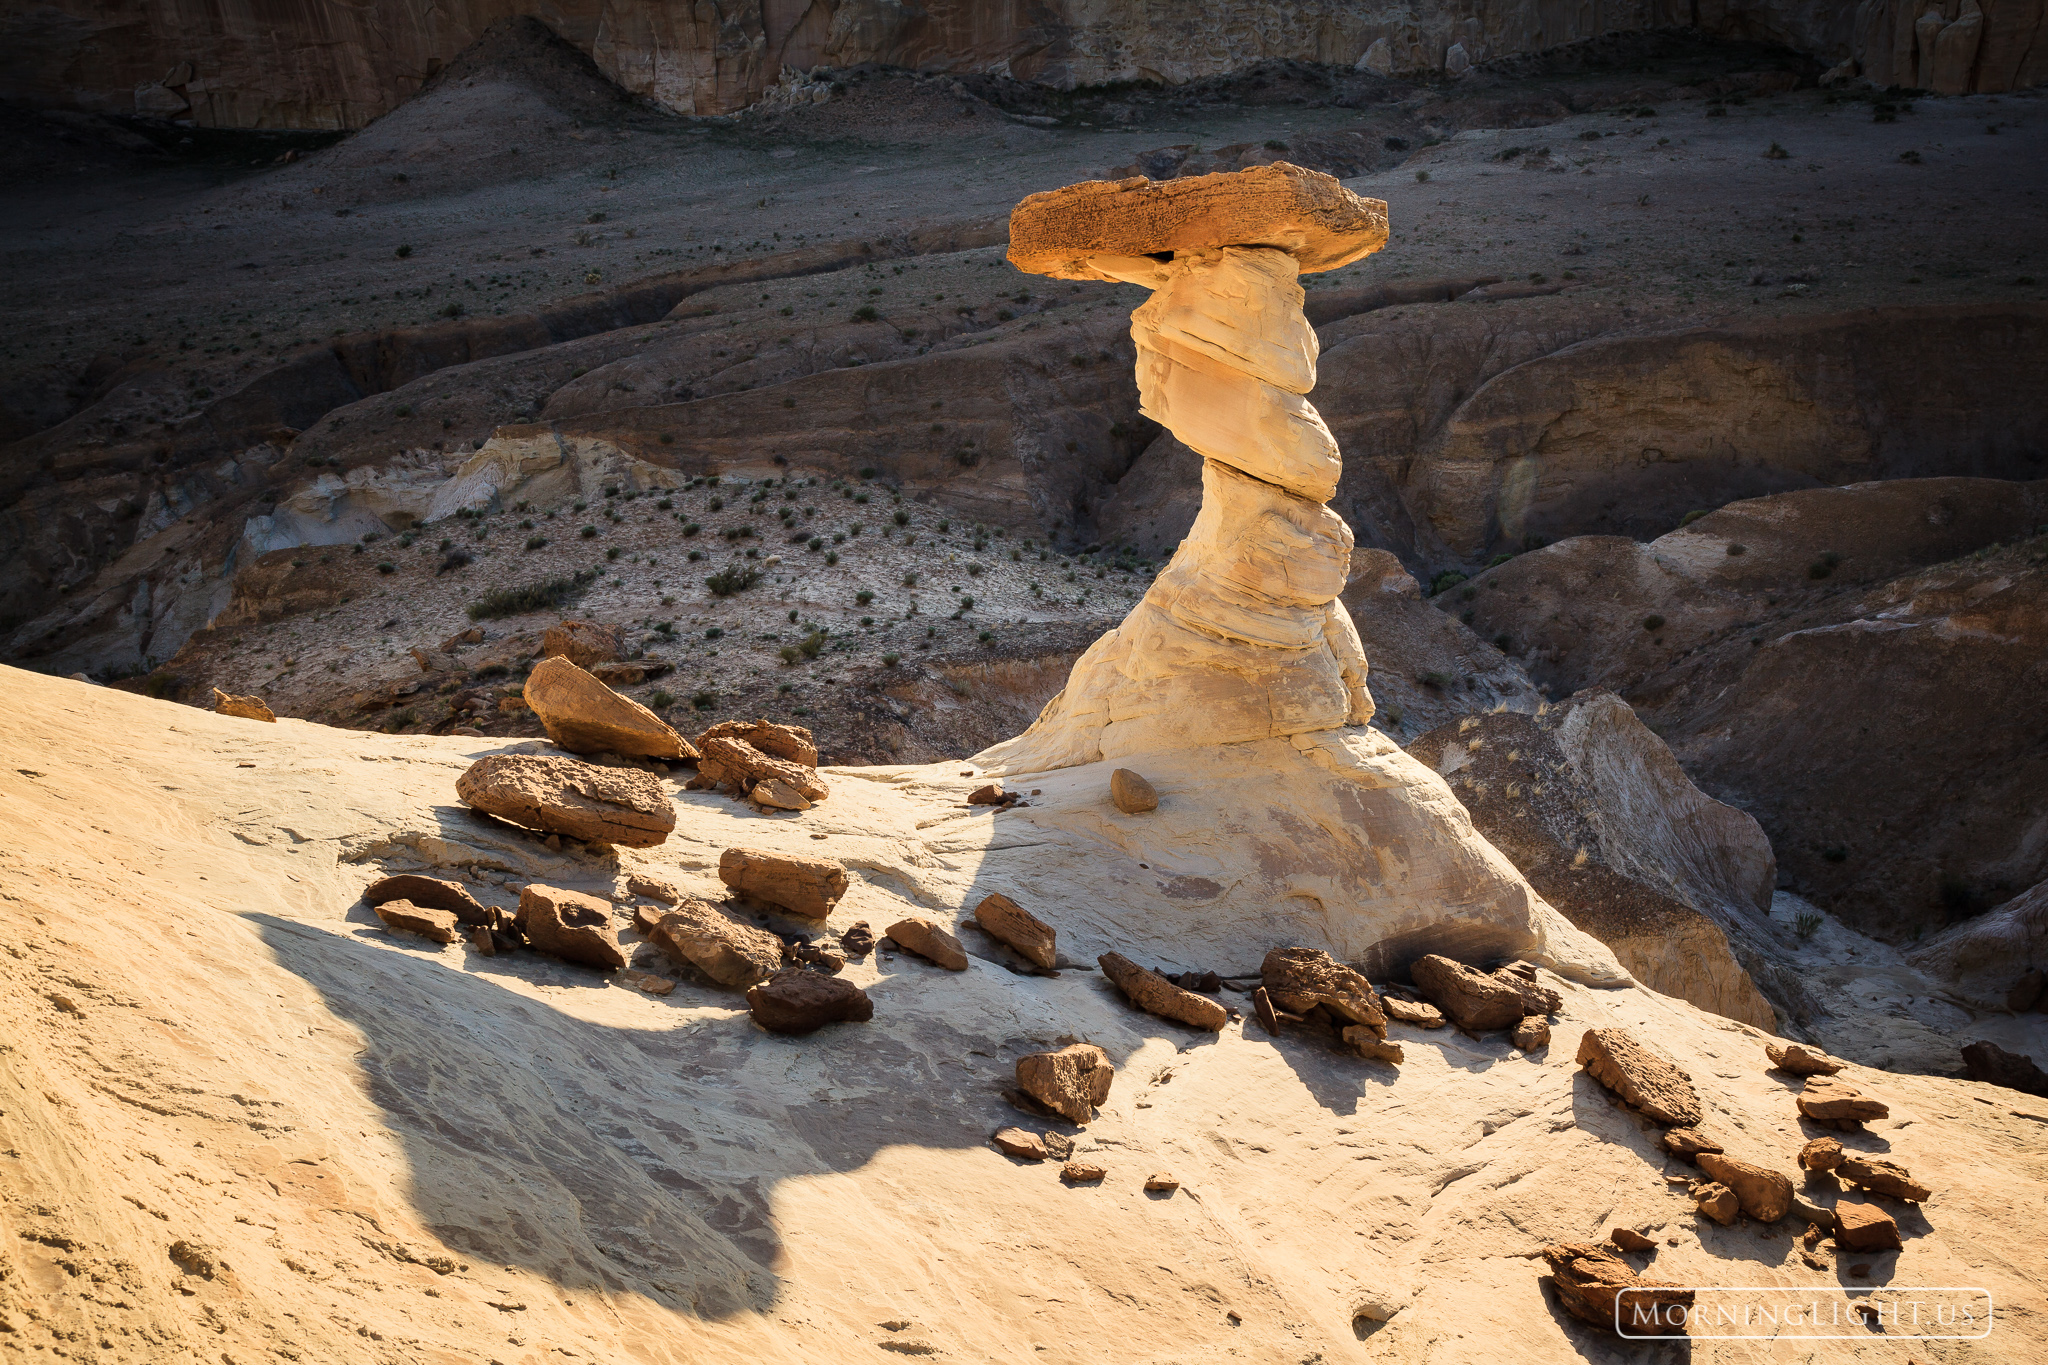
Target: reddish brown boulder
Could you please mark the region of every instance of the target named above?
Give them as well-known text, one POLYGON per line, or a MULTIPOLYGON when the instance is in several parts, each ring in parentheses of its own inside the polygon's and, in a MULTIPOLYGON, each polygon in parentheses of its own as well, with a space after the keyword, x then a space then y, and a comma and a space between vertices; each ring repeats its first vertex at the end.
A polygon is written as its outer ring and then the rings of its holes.
POLYGON ((719 722, 709 727, 698 736, 696 742, 701 750, 710 739, 729 738, 746 743, 762 754, 808 768, 815 768, 820 760, 812 732, 807 728, 773 723, 763 718, 750 721, 733 720, 719 722))
POLYGON ((996 1147, 1007 1155, 1034 1162, 1046 1160, 1049 1154, 1043 1141, 1038 1134, 1018 1127, 1009 1127, 995 1133, 991 1140, 996 1147))
POLYGON ((415 905, 451 912, 466 925, 491 925, 496 921, 493 912, 477 901, 460 883, 414 874, 400 874, 381 879, 364 890, 363 898, 372 908, 394 900, 406 900, 415 905))
POLYGON ((1100 1182, 1106 1175, 1106 1169, 1101 1165, 1082 1160, 1074 1160, 1066 1163, 1062 1168, 1061 1177, 1063 1181, 1072 1184, 1100 1182))
POLYGON ((958 938, 932 920, 921 917, 908 917, 889 926, 884 933, 905 949, 950 971, 965 971, 970 961, 958 938))
POLYGON ((1801 1167, 1818 1171, 1830 1171, 1843 1182, 1880 1194, 1912 1202, 1924 1202, 1932 1193, 1931 1189, 1914 1180, 1906 1168, 1890 1161, 1858 1153, 1846 1153, 1834 1138, 1817 1138, 1807 1143, 1800 1153, 1801 1167))
POLYGON ((1610 1231, 1609 1241, 1623 1251, 1636 1252, 1650 1251, 1655 1249, 1658 1244, 1654 1240, 1633 1229, 1625 1227, 1615 1227, 1610 1231))
POLYGON ((1650 1051, 1622 1028, 1588 1029, 1582 1038, 1576 1060, 1598 1081, 1631 1108, 1663 1126, 1689 1128, 1697 1125, 1703 1114, 1688 1075, 1676 1065, 1650 1051))
POLYGON ((650 877, 640 874, 630 874, 627 879, 627 886, 630 893, 672 905, 680 902, 683 898, 682 892, 672 883, 662 879, 650 877))
POLYGON ((1839 1140, 1829 1137, 1811 1139, 1803 1147, 1798 1158, 1800 1166, 1804 1169, 1828 1172, 1841 1162, 1845 1154, 1839 1140))
POLYGON ((457 781, 457 794, 466 804, 512 823, 593 843, 645 848, 662 843, 675 826, 675 809, 658 779, 634 769, 601 767, 567 758, 502 753, 478 760, 457 781))
POLYGON ((623 696, 564 657, 544 659, 527 678, 521 694, 556 745, 579 754, 610 753, 667 760, 697 757, 697 753, 665 722, 641 704, 623 696))
POLYGON ((1144 1189, 1151 1192, 1171 1193, 1180 1189, 1180 1181, 1169 1172, 1156 1172, 1148 1176, 1144 1184, 1144 1189))
POLYGON ((840 946, 850 960, 858 961, 864 959, 874 950, 877 941, 867 921, 857 921, 839 936, 840 946))
POLYGON ((582 669, 620 659, 624 654, 623 642, 618 629, 592 622, 577 620, 565 620, 543 632, 541 653, 544 659, 562 657, 582 669))
POLYGON ((1844 1064, 1821 1051, 1799 1043, 1767 1043, 1764 1049, 1774 1068, 1800 1075, 1833 1074, 1840 1071, 1844 1064))
POLYGON ((781 969, 784 953, 782 940, 770 932, 735 921, 716 905, 696 897, 685 897, 674 909, 660 915, 647 937, 678 966, 693 966, 719 985, 745 988, 768 978, 781 969))
POLYGON ((1741 1213, 1739 1198, 1734 1191, 1719 1183, 1710 1181, 1695 1186, 1692 1191, 1698 1210, 1722 1226, 1731 1226, 1741 1213))
POLYGON ((1558 994, 1510 972, 1486 973, 1441 955, 1426 955, 1410 965, 1409 974, 1418 989, 1464 1031, 1475 1034, 1514 1027, 1524 1016, 1555 1014, 1562 1006, 1558 994))
POLYGON ((1661 1144, 1668 1153, 1687 1161, 1693 1161, 1702 1153, 1718 1153, 1725 1150, 1721 1141, 1695 1128, 1681 1127, 1668 1129, 1661 1137, 1661 1144))
POLYGON ((1835 1205, 1835 1238, 1843 1249, 1864 1252, 1902 1249, 1902 1242, 1895 1218, 1875 1205, 1858 1201, 1844 1200, 1835 1205))
POLYGON ((1389 1020, 1425 1029, 1439 1029, 1445 1026, 1446 1020, 1441 1011, 1427 1002, 1412 1001, 1391 995, 1380 996, 1383 1010, 1389 1020))
POLYGON ((1382 1038, 1387 1017, 1380 998, 1363 975, 1320 950, 1304 947, 1287 947, 1269 951, 1262 962, 1261 979, 1271 1002, 1280 1010, 1302 1015, 1321 1005, 1341 1023, 1361 1025, 1377 1030, 1382 1038))
POLYGON ((1091 1121, 1094 1109, 1106 1103, 1115 1072, 1105 1051, 1096 1045, 1077 1043, 1058 1050, 1027 1055, 1017 1060, 1015 1072, 1018 1085, 1035 1100, 1079 1125, 1091 1121))
POLYGON ((1548 1046, 1551 1040, 1551 1030, 1547 1020, 1537 1016, 1526 1016, 1515 1026, 1511 1038, 1512 1045, 1517 1049, 1526 1053, 1535 1051, 1548 1046))
POLYGON ((1128 814, 1145 813, 1156 809, 1160 803, 1156 789, 1146 778, 1129 769, 1119 768, 1112 772, 1110 783, 1111 800, 1119 811, 1128 814))
POLYGON ((756 782, 748 796, 758 805, 772 809, 792 811, 801 811, 811 809, 814 803, 803 795, 787 781, 777 777, 756 782))
POLYGON ((452 943, 456 937, 458 917, 450 911, 417 905, 404 899, 391 899, 375 905, 375 912, 388 927, 416 934, 439 944, 452 943))
POLYGON ((572 962, 605 969, 625 967, 626 958, 617 941, 609 902, 580 893, 531 883, 522 890, 515 925, 535 950, 572 962))
POLYGON ((1795 1099, 1796 1107, 1803 1116, 1819 1125, 1845 1131, 1856 1131, 1865 1122, 1888 1117, 1888 1105, 1864 1094, 1854 1086, 1834 1076, 1816 1075, 1808 1077, 1795 1099))
POLYGON ((1117 989, 1141 1009, 1151 1014, 1212 1032, 1219 1032, 1228 1020, 1227 1010, 1217 1001, 1174 985, 1155 973, 1114 952, 1100 955, 1098 964, 1104 975, 1117 989))
POLYGON ((1717 1152, 1702 1152, 1697 1155, 1697 1164, 1704 1173, 1735 1192, 1742 1213, 1762 1223, 1773 1223, 1782 1218, 1791 1207, 1794 1192, 1791 1178, 1776 1171, 1717 1152))
POLYGON ((849 884, 845 868, 835 860, 784 854, 753 848, 737 847, 725 849, 720 858, 719 873, 722 882, 742 897, 813 919, 827 918, 849 884))
POLYGON ((1559 1302, 1574 1317, 1613 1332, 1618 1324, 1630 1337, 1684 1335, 1687 1313, 1693 1302, 1693 1291, 1642 1277, 1612 1251, 1598 1244, 1555 1244, 1542 1249, 1559 1302))
POLYGON ((975 921, 987 932, 1042 968, 1052 969, 1057 963, 1056 931, 1002 893, 992 893, 983 899, 974 912, 975 921))
POLYGON ((1343 1041, 1354 1048, 1364 1057, 1394 1065, 1401 1065, 1406 1057, 1400 1045, 1384 1038, 1378 1030, 1366 1025, 1351 1025, 1344 1028, 1341 1035, 1343 1041))
POLYGON ((801 1036, 833 1022, 865 1022, 873 1017, 873 1004, 864 991, 843 978, 797 968, 783 968, 766 982, 749 988, 746 996, 754 1020, 770 1032, 801 1036))
POLYGON ((701 747, 702 756, 694 784, 701 787, 727 786, 747 795, 764 783, 779 781, 809 802, 821 801, 829 795, 829 789, 818 777, 815 769, 768 754, 747 741, 727 735, 706 737, 701 747))

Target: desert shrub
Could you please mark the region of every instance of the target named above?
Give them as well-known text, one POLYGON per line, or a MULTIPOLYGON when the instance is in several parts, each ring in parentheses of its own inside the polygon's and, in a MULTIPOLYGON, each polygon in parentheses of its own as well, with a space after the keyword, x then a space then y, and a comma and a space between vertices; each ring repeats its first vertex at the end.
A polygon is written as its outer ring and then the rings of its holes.
POLYGON ((673 694, 665 690, 656 690, 649 699, 653 709, 659 711, 664 710, 673 705, 677 699, 673 694))
POLYGON ((690 699, 693 708, 700 711, 712 710, 717 704, 717 694, 710 690, 700 690, 692 695, 690 699))
POLYGON ((727 597, 752 586, 759 581, 761 574, 759 568, 736 563, 706 578, 706 585, 715 596, 727 597))
POLYGON ((383 575, 389 575, 395 572, 396 567, 394 563, 389 561, 382 561, 376 566, 379 573, 383 575))
POLYGON ((1432 595, 1439 594, 1456 585, 1467 581, 1467 575, 1457 570, 1445 570, 1433 580, 1430 589, 1432 595))
POLYGON ((525 549, 529 551, 538 550, 546 546, 549 542, 545 536, 535 535, 526 538, 525 549))
POLYGON ((472 556, 466 550, 452 549, 446 553, 437 568, 437 575, 464 567, 473 562, 472 556))
POLYGON ((561 576, 535 583, 493 590, 469 605, 466 612, 471 620, 495 619, 559 606, 578 596, 600 576, 595 570, 586 570, 573 575, 561 576))
POLYGON ((1806 911, 1799 914, 1796 921, 1796 932, 1802 940, 1809 939, 1816 933, 1821 923, 1821 917, 1818 912, 1806 911))
POLYGON ((856 601, 858 605, 865 606, 871 603, 874 599, 875 594, 869 590, 862 590, 856 593, 856 601))
POLYGON ((722 638, 725 633, 723 627, 711 626, 704 631, 704 638, 707 640, 716 640, 722 638))
POLYGON ((1642 626, 1644 630, 1653 632, 1662 628, 1666 623, 1664 617, 1658 614, 1651 614, 1643 619, 1642 626))
POLYGON ((1696 509, 1685 514, 1678 525, 1682 528, 1709 514, 1708 509, 1696 509))

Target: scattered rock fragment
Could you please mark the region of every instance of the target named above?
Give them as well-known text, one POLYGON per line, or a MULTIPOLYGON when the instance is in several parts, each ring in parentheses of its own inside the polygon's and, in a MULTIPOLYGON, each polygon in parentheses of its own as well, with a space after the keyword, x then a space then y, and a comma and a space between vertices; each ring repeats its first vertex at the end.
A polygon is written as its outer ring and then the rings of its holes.
POLYGON ((702 732, 695 741, 700 749, 711 739, 728 738, 744 742, 765 755, 814 770, 820 760, 812 731, 804 727, 775 723, 762 718, 749 721, 735 720, 717 722, 702 732))
POLYGON ((1212 1032, 1220 1032, 1229 1017, 1225 1008, 1217 1001, 1173 985, 1157 974, 1112 951, 1098 956, 1098 965, 1107 979, 1139 1008, 1151 1014, 1212 1032))
POLYGON ((1611 1332, 1621 1320, 1631 1336, 1683 1335, 1687 1313, 1693 1302, 1693 1291, 1641 1277, 1613 1251, 1597 1244, 1555 1244, 1542 1249, 1559 1302, 1572 1315, 1611 1332))
POLYGON ((542 635, 542 654, 544 659, 560 657, 583 669, 620 659, 624 652, 622 637, 617 629, 597 623, 579 620, 563 620, 559 624, 547 628, 542 635))
POLYGON ((1551 1030, 1547 1020, 1537 1016, 1525 1016, 1514 1028, 1511 1038, 1512 1046, 1526 1053, 1546 1048, 1551 1040, 1551 1030))
POLYGON ((919 917, 908 917, 889 926, 885 932, 887 936, 909 951, 950 971, 966 971, 970 960, 957 937, 930 919, 919 917))
POLYGON ((1876 1205, 1858 1201, 1844 1200, 1835 1206, 1835 1238, 1843 1249, 1864 1252, 1902 1249, 1902 1242, 1895 1218, 1876 1205))
POLYGON ((1153 811, 1159 806, 1159 797, 1153 785, 1140 774, 1125 768, 1118 768, 1111 773, 1110 790, 1112 802, 1124 814, 1135 814, 1153 811))
POLYGON ((1368 1025, 1350 1025, 1344 1028, 1341 1035, 1343 1042, 1355 1048, 1363 1057, 1399 1066, 1404 1060, 1404 1052, 1399 1044, 1386 1039, 1368 1025))
POLYGON ((638 659, 599 664, 590 667, 588 671, 599 681, 613 688, 636 686, 672 671, 674 666, 669 661, 649 656, 638 659))
POLYGON ((1383 1037, 1386 1017, 1380 998, 1363 975, 1320 950, 1306 947, 1289 947, 1268 951, 1261 966, 1261 980, 1271 1002, 1280 1010, 1303 1015, 1320 1006, 1342 1024, 1366 1025, 1383 1037))
POLYGON ((1688 1128, 1696 1126, 1702 1117, 1701 1107, 1688 1075, 1674 1064, 1648 1050, 1623 1028, 1588 1029, 1582 1037, 1576 1061, 1626 1104, 1662 1126, 1688 1128))
POLYGON ((1411 1296, 1404 1291, 1376 1290, 1366 1290, 1357 1294, 1351 1301, 1351 1315, 1354 1321, 1361 1318, 1375 1322, 1389 1321, 1407 1307, 1411 1301, 1411 1296))
POLYGON ((1961 1050, 1966 1079, 1999 1086, 2037 1096, 2048 1097, 2048 1076, 2029 1056, 2008 1051, 1989 1041, 1979 1041, 1964 1046, 1961 1050))
POLYGON ((1654 1240, 1631 1228, 1617 1226, 1610 1231, 1609 1241, 1622 1250, 1632 1252, 1653 1251, 1658 1244, 1654 1240))
POLYGON ((472 929, 470 936, 470 942, 480 955, 487 957, 495 957, 497 953, 496 939, 488 927, 480 925, 472 929))
POLYGON ((577 892, 530 883, 522 890, 515 925, 535 950, 572 962, 607 969, 626 967, 626 958, 617 941, 608 902, 577 892))
POLYGON ((1146 1178, 1144 1189, 1149 1192, 1165 1192, 1170 1193, 1178 1190, 1180 1183, 1172 1174, 1164 1172, 1156 1172, 1146 1178))
POLYGON ((718 871, 722 882, 741 896, 812 919, 825 919, 845 892, 849 883, 844 866, 832 859, 782 854, 760 849, 737 847, 723 850, 718 871))
POLYGON ((1733 1190, 1738 1199, 1741 1212, 1763 1224, 1773 1223, 1784 1217, 1790 1208, 1793 1195, 1792 1179, 1779 1172, 1717 1152, 1700 1152, 1696 1162, 1706 1175, 1733 1190))
POLYGON ((660 915, 647 937, 679 967, 693 967, 721 986, 744 988, 768 979, 781 969, 784 953, 782 940, 768 931, 735 921, 718 906, 696 897, 686 897, 672 910, 660 915))
POLYGON ((496 917, 492 911, 477 901, 459 882, 412 874, 399 874, 381 879, 364 890, 363 898, 372 908, 393 900, 406 900, 417 906, 451 912, 466 925, 491 925, 496 917))
POLYGON ((1279 1035, 1279 1021, 1268 992, 1262 985, 1252 991, 1252 998, 1255 1015, 1261 1027, 1270 1035, 1275 1036, 1279 1035))
POLYGON ((1030 1161, 1044 1161, 1049 1155, 1039 1135, 1019 1127, 1009 1127, 1001 1130, 994 1134, 991 1140, 996 1147, 1008 1155, 1030 1161))
POLYGON ((666 760, 698 757, 697 752, 659 717, 642 705, 620 694, 563 656, 545 659, 528 676, 521 694, 540 720, 550 739, 561 748, 580 754, 608 752, 666 760))
POLYGON ((252 695, 241 696, 225 693, 216 687, 213 691, 213 710, 217 714, 274 723, 277 717, 260 697, 252 695))
POLYGON ((1391 995, 1381 995, 1382 1008, 1389 1020, 1425 1029, 1439 1029, 1445 1026, 1446 1020, 1442 1012, 1435 1006, 1426 1002, 1409 1000, 1391 995))
POLYGON ((1831 1172, 1845 1183, 1877 1193, 1912 1202, 1924 1202, 1932 1193, 1931 1189, 1914 1180, 1906 1168, 1890 1161, 1858 1153, 1845 1152, 1838 1140, 1828 1137, 1812 1139, 1802 1149, 1799 1158, 1800 1165, 1809 1170, 1831 1172))
POLYGON ((800 811, 811 809, 814 804, 787 781, 779 777, 771 777, 756 784, 749 795, 759 805, 773 809, 800 811))
POLYGON ((672 993, 677 983, 674 979, 651 973, 636 973, 631 983, 639 990, 647 994, 664 997, 672 993))
POLYGON ((1765 1047, 1766 1054, 1775 1068, 1799 1075, 1829 1075, 1839 1072, 1844 1064, 1821 1051, 1798 1043, 1768 1043, 1765 1047))
POLYGON ((671 905, 679 903, 683 898, 683 894, 673 883, 639 874, 630 874, 627 879, 627 889, 631 894, 644 897, 671 905))
POLYGON ((798 942, 787 949, 788 956, 814 970, 835 974, 845 968, 848 959, 843 949, 835 942, 828 940, 798 942))
POLYGON ((1692 1191, 1698 1210, 1722 1226, 1732 1225, 1740 1215, 1740 1201, 1736 1193, 1724 1185, 1712 1181, 1699 1184, 1692 1191))
POLYGON ((797 968, 784 968, 766 982, 750 987, 746 996, 754 1020, 773 1033, 802 1036, 833 1022, 865 1022, 873 1017, 873 1004, 865 992, 845 979, 797 968))
POLYGON ((1084 1125, 1092 1119, 1094 1109, 1106 1103, 1115 1072, 1106 1052, 1096 1045, 1077 1043, 1058 1050, 1027 1055, 1018 1059, 1014 1073, 1020 1087, 1035 1100, 1074 1123, 1084 1125))
POLYGON ((1042 968, 1053 969, 1057 964, 1056 931, 1002 893, 990 893, 974 910, 974 920, 987 932, 1042 968))
POLYGON ((969 794, 966 804, 973 806, 988 806, 1002 808, 1012 805, 1021 800, 1021 794, 1004 790, 997 784, 989 784, 978 788, 969 794))
POLYGON ((818 777, 814 769, 768 754, 744 740, 728 735, 709 735, 704 739, 697 774, 687 785, 693 789, 725 788, 736 794, 750 795, 763 784, 777 780, 809 802, 821 801, 829 795, 829 788, 818 777))
POLYGON ((840 935, 840 944, 850 960, 863 960, 875 949, 876 939, 867 921, 858 921, 840 935))
POLYGON ((458 917, 450 911, 415 904, 405 899, 389 899, 375 906, 375 912, 388 927, 412 933, 444 945, 454 942, 457 933, 458 917))
POLYGON ((1696 1128, 1688 1127, 1669 1128, 1662 1134, 1661 1144, 1668 1153, 1688 1162, 1694 1161, 1701 1153, 1718 1153, 1726 1150, 1721 1141, 1696 1128))
POLYGON ((1070 1184, 1091 1183, 1098 1182, 1106 1177, 1106 1169, 1100 1165, 1082 1160, 1074 1160, 1066 1163, 1062 1168, 1061 1175, 1062 1180, 1070 1184))
POLYGON ((593 843, 643 848, 660 844, 675 827, 675 809, 656 778, 636 770, 598 767, 569 758, 499 753, 476 761, 457 782, 457 794, 466 804, 515 824, 593 843))
POLYGON ((1889 1110, 1886 1104, 1863 1094, 1860 1090, 1835 1076, 1815 1075, 1807 1078, 1795 1100, 1798 1111, 1809 1120, 1819 1125, 1845 1131, 1856 1131, 1867 1121, 1888 1117, 1889 1110))
POLYGON ((1420 991, 1462 1029, 1471 1034, 1513 1028, 1524 1016, 1553 1014, 1562 1007, 1558 994, 1510 972, 1485 973, 1447 957, 1431 954, 1420 958, 1410 965, 1409 974, 1420 991))

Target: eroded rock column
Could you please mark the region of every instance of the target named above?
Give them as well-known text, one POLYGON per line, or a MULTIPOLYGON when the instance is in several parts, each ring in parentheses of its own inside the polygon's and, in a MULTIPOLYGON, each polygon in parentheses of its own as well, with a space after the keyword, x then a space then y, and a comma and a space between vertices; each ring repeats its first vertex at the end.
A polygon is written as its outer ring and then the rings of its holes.
POLYGON ((1041 771, 1166 748, 1283 737, 1367 722, 1373 713, 1364 652, 1348 614, 1339 603, 1354 539, 1348 525, 1326 506, 1342 470, 1336 443, 1305 395, 1314 387, 1317 341, 1302 312, 1301 271, 1335 268, 1381 247, 1387 237, 1385 204, 1352 196, 1331 177, 1282 164, 1170 182, 1089 182, 1029 198, 1013 213, 1010 258, 1023 269, 1060 278, 1126 281, 1154 291, 1132 317, 1142 410, 1204 457, 1202 507, 1187 537, 1135 610, 1077 661, 1066 686, 1025 733, 976 756, 993 771, 1041 771))

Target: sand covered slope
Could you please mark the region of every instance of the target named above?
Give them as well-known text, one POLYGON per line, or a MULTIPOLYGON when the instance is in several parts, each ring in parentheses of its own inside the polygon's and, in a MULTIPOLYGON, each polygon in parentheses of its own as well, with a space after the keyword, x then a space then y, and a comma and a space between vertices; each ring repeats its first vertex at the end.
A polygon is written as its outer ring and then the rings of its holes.
MULTIPOLYGON (((907 1354, 976 1361, 1624 1360, 1641 1356, 1562 1313, 1532 1252, 1627 1225, 1655 1239, 1636 1267, 1680 1283, 1834 1284, 1865 1262, 1875 1283, 1985 1286, 2013 1309, 1970 1359, 2021 1362, 2043 1356, 2037 1218, 2048 1188, 2045 1103, 1986 1085, 1849 1068, 1844 1077, 1889 1102, 1891 1115, 1843 1144, 1902 1163, 1935 1191, 1923 1205, 1896 1205, 1905 1251, 1848 1256, 1826 1273, 1802 1264, 1793 1225, 1720 1227, 1697 1219, 1655 1137, 1572 1063, 1583 1030, 1620 1024, 1691 1072, 1709 1126, 1745 1158, 1791 1174, 1806 1131, 1755 1030, 1632 986, 1598 988, 1543 970, 1562 1000, 1549 1049, 1390 1025, 1407 1056, 1398 1069, 1234 1020, 1208 1035, 1132 1011, 1093 970, 1021 976, 960 920, 982 892, 1002 889, 1058 930, 1070 958, 1121 942, 1140 962, 1246 972, 1265 948, 1301 941, 1306 919, 1168 902, 1141 879, 1182 857, 1201 802, 1276 798, 1284 767, 1232 789, 1215 773, 1154 773, 1163 801, 1153 816, 1119 816, 1081 768, 1010 811, 963 808, 967 766, 828 772, 832 797, 801 815, 762 815, 721 796, 676 790, 677 833, 659 848, 601 856, 484 823, 455 804, 454 780, 491 742, 249 722, 7 669, 0 789, 0 1353, 109 1362, 858 1361, 907 1354), (625 919, 629 873, 716 896, 719 852, 735 843, 838 858, 852 878, 826 929, 922 915, 957 929, 972 956, 964 973, 879 955, 845 969, 874 999, 874 1020, 786 1040, 754 1027, 736 995, 683 981, 659 998, 610 975, 526 953, 492 957, 387 931, 359 897, 386 870, 461 877, 480 900, 511 908, 519 885, 536 880, 611 898, 625 919), (1021 1114, 1002 1097, 1017 1056, 1077 1040, 1100 1044, 1118 1069, 1110 1099, 1087 1128, 1021 1114), (1079 1185, 990 1148, 989 1135, 1013 1124, 1067 1135, 1106 1178, 1079 1185), (1156 1171, 1178 1178, 1177 1192, 1143 1190, 1156 1171)), ((1814 1360, 1899 1360, 1905 1347, 1816 1343, 1814 1360)), ((1699 1347, 1696 1360, 1764 1359, 1762 1345, 1699 1347)), ((1322 915, 1342 926, 1358 905, 1332 895, 1322 915)))

